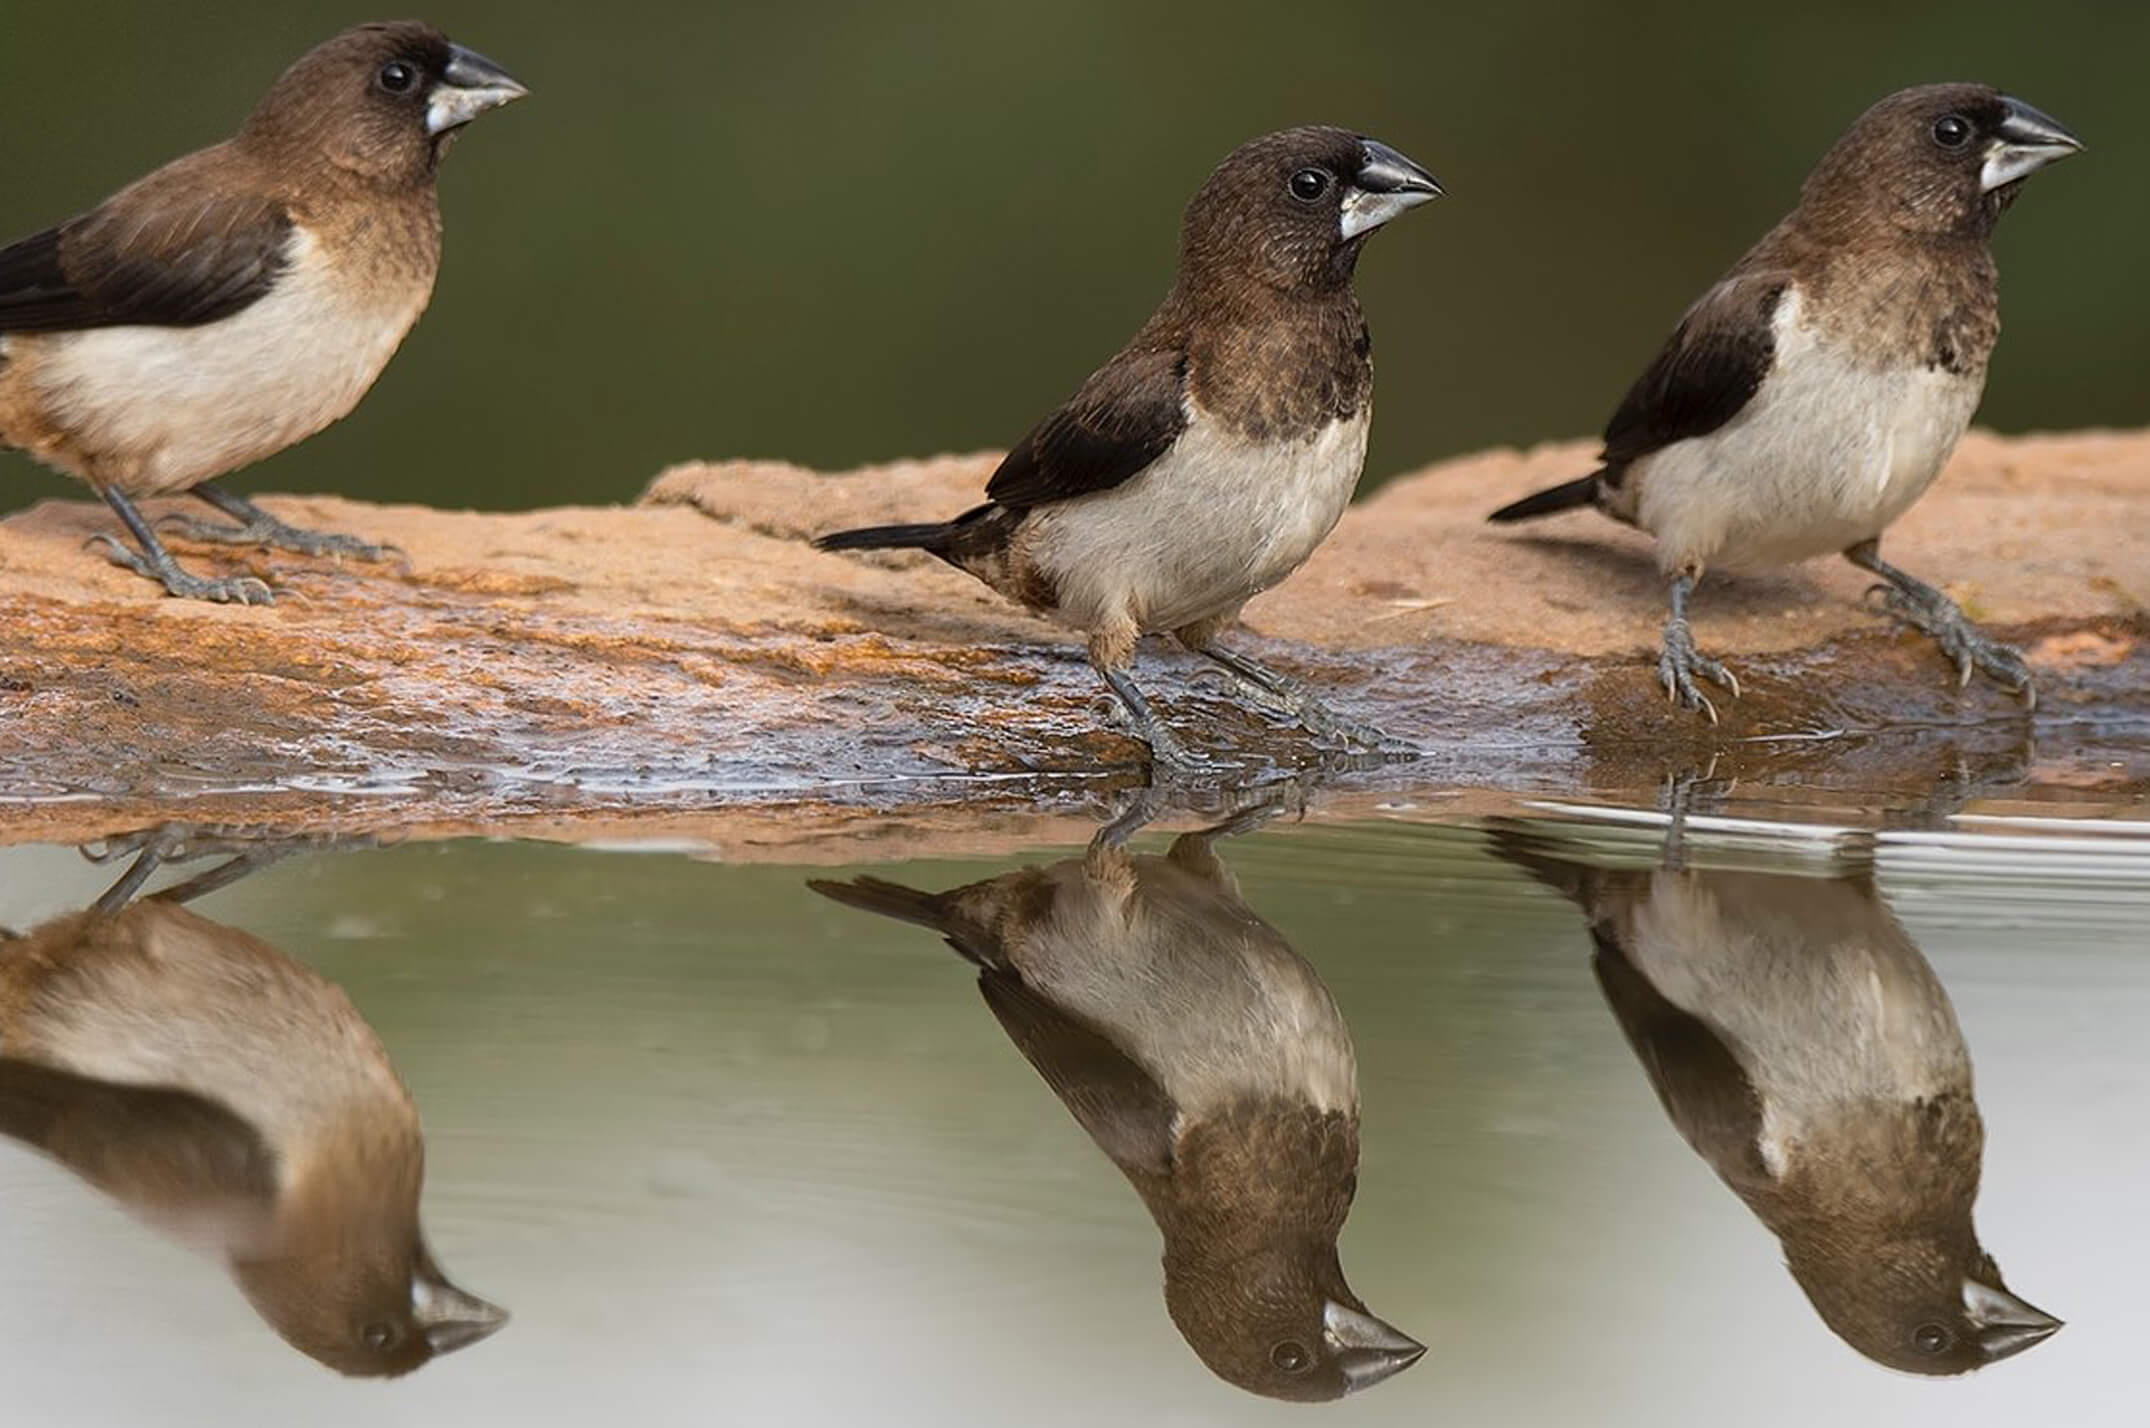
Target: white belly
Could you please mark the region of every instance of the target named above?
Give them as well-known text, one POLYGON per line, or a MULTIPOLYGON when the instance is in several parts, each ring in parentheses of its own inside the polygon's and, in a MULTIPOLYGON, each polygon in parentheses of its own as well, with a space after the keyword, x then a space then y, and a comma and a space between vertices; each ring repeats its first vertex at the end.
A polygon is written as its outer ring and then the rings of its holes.
POLYGON ((1868 365, 1803 323, 1795 288, 1781 301, 1776 321, 1777 366, 1741 415, 1713 434, 1674 444, 1634 464, 1627 478, 1638 483, 1638 524, 1658 537, 1660 562, 1669 571, 1689 564, 1767 567, 1841 550, 1877 536, 1915 502, 1934 480, 1966 428, 1982 392, 1983 376, 1910 366, 1885 368, 1868 365))
POLYGON ((416 287, 399 302, 363 301, 331 279, 304 229, 294 231, 290 266, 270 293, 231 318, 193 328, 135 326, 97 329, 40 338, 31 377, 52 423, 71 433, 64 447, 49 458, 84 477, 109 482, 136 496, 181 490, 280 451, 345 416, 368 390, 424 308, 430 287, 416 287))
POLYGON ((1169 452, 1144 472, 1114 490, 1042 510, 1037 515, 1036 559, 1059 593, 1059 617, 1091 630, 1127 617, 1146 633, 1168 631, 1235 609, 1298 568, 1335 526, 1355 490, 1363 465, 1370 415, 1364 409, 1351 419, 1333 422, 1301 441, 1255 443, 1191 412, 1189 425, 1169 452))

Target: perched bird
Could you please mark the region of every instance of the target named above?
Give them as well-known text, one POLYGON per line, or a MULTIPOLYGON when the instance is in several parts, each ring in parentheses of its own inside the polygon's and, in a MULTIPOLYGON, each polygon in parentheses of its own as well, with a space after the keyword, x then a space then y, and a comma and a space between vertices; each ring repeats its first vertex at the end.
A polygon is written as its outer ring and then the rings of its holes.
POLYGON ((384 550, 349 537, 296 530, 214 483, 215 478, 283 450, 349 413, 376 379, 429 300, 441 255, 435 169, 456 133, 472 119, 527 92, 499 67, 418 22, 355 27, 309 52, 282 75, 233 138, 170 163, 73 219, 0 250, 0 441, 89 484, 116 512, 140 550, 100 535, 111 559, 185 597, 268 604, 269 588, 255 579, 202 579, 179 568, 135 506, 138 499, 191 492, 239 524, 183 522, 184 533, 199 540, 380 559, 384 550))
POLYGON ((1127 710, 1156 763, 1172 768, 1196 762, 1156 717, 1127 671, 1141 635, 1166 632, 1223 668, 1258 702, 1282 702, 1310 730, 1330 738, 1379 738, 1342 723, 1294 681, 1217 643, 1247 601, 1300 566, 1340 519, 1361 473, 1371 411, 1370 337, 1351 283, 1361 249, 1372 230, 1442 192, 1431 174, 1388 147, 1338 128, 1304 127, 1257 138, 1228 155, 1198 191, 1183 216, 1178 277, 1163 303, 1126 346, 1015 446, 986 485, 987 502, 947 522, 842 531, 816 541, 826 551, 921 548, 978 577, 1001 594, 1088 634, 1088 658, 1127 710))
POLYGON ((191 912, 165 894, 127 905, 123 894, 0 943, 0 1133, 40 1150, 151 1224, 219 1256, 255 1311, 293 1347, 345 1375, 400 1375, 495 1332, 507 1314, 450 1284, 428 1250, 418 1221, 424 1150, 417 1110, 377 1038, 339 988, 267 944, 191 912))
POLYGON ((1218 1377, 1259 1395, 1288 1400, 1330 1400, 1381 1381, 1417 1362, 1425 1347, 1369 1314, 1343 1278, 1336 1245, 1357 1184, 1359 1108, 1354 1047, 1338 1009, 1310 966, 1246 906, 1210 844, 1230 826, 1180 838, 1165 856, 1129 855, 1114 836, 1100 835, 1083 857, 1017 871, 941 894, 917 891, 875 878, 809 884, 835 901, 932 928, 979 968, 980 991, 1011 1040, 1140 1195, 1162 1233, 1166 1308, 1187 1342, 1218 1377))
POLYGON ((1984 1144, 1969 1055, 1944 989, 1866 874, 1832 879, 1736 871, 1605 867, 1540 826, 1521 821, 1496 833, 1503 854, 1576 901, 1589 923, 1596 972, 1606 999, 1678 1132, 1781 1243, 1789 1269, 1826 1326, 1862 1355, 1891 1368, 1931 1376, 1963 1373, 2036 1346, 2062 1325, 2010 1292, 1972 1224, 1984 1144))
POLYGON ((2083 147, 2070 131, 2037 110, 1982 85, 1948 84, 1909 89, 1885 98, 1859 118, 1807 179, 1800 204, 1694 305, 1612 417, 1597 471, 1503 507, 1490 518, 1505 523, 1589 505, 1654 535, 1672 599, 1658 670, 1670 697, 1717 719, 1697 674, 1738 695, 1736 677, 1696 649, 1686 616, 1688 599, 1708 565, 1775 566, 1834 551, 1879 577, 1889 610, 1935 639, 1966 682, 1974 668, 2034 700, 2030 672, 2018 652, 1981 634, 1946 595, 1882 560, 1879 539, 1936 478, 1977 408, 1998 331, 1996 275, 1987 240, 2030 173, 2083 147))

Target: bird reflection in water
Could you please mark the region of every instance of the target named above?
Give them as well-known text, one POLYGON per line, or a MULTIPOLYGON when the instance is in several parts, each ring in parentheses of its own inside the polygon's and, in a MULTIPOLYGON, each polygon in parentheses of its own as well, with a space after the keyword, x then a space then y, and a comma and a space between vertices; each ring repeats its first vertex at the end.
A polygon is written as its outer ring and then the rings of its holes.
POLYGON ((189 911, 182 903, 243 877, 279 852, 258 847, 154 896, 134 897, 162 861, 179 855, 185 838, 176 832, 148 836, 128 873, 93 906, 20 935, 0 933, 0 1133, 42 1151, 152 1225, 218 1256, 257 1313, 293 1347, 344 1375, 397 1376, 492 1334, 507 1314, 453 1286, 434 1262, 418 1225, 424 1149, 417 1110, 377 1038, 338 987, 262 941, 189 911))
POLYGON ((1256 810, 1212 829, 1180 836, 1163 855, 1133 854, 1124 845, 1151 812, 1141 806, 1095 836, 1084 855, 934 894, 873 878, 810 884, 818 892, 851 906, 932 928, 978 968, 980 991, 1011 1040, 1140 1195, 1162 1233, 1166 1308, 1187 1342, 1216 1375, 1252 1393, 1285 1400, 1330 1400, 1383 1381, 1418 1361, 1425 1347, 1369 1313, 1345 1281, 1336 1245, 1357 1185, 1359 1107, 1354 1046, 1337 1006, 1311 967, 1245 904, 1213 844, 1261 823, 1274 809, 1256 810))
POLYGON ((1679 1133, 1780 1241, 1791 1273, 1828 1327, 1861 1354, 1892 1369, 1927 1375, 1963 1374, 2038 1345, 2062 1323, 2011 1293, 1972 1225, 1984 1144, 1969 1055, 1945 990, 1876 889, 1868 853, 1861 866, 1828 878, 1690 866, 1677 821, 1665 866, 1620 866, 1604 829, 1517 820, 1494 830, 1502 853, 1582 908, 1594 946, 1594 967, 1605 998, 1679 1133))

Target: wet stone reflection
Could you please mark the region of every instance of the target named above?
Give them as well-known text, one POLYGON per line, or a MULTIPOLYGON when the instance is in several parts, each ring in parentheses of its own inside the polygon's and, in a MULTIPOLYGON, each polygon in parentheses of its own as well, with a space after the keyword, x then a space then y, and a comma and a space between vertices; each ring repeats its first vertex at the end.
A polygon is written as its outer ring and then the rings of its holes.
POLYGON ((1356 1056, 1349 1030, 1315 970, 1245 903, 1215 844, 1264 822, 1266 808, 1176 840, 1164 855, 1132 854, 1124 845, 1148 812, 1141 808, 1096 835, 1084 855, 935 893, 871 877, 810 885, 835 901, 933 929, 978 969, 979 991, 1009 1038, 1142 1198, 1162 1234, 1165 1308, 1190 1347, 1218 1377, 1256 1394, 1285 1400, 1326 1401, 1382 1382, 1419 1361, 1425 1347, 1371 1313, 1346 1282, 1336 1246, 1356 1189, 1360 1119, 1356 1056))
POLYGON ((263 1321, 300 1352, 345 1375, 398 1376, 496 1332, 507 1313, 449 1283, 427 1248, 418 1220, 425 1150, 416 1108, 378 1039, 338 987, 260 939, 200 916, 183 905, 274 860, 275 848, 240 849, 211 870, 149 897, 137 894, 161 863, 181 851, 177 834, 145 837, 130 868, 94 906, 0 940, 0 1133, 44 1153, 154 1227, 216 1256, 263 1321))
POLYGON ((1896 1370, 1928 1375, 1963 1374, 2041 1344, 2062 1326, 2011 1292, 1972 1224, 1985 1143, 1968 1050, 1944 988, 1874 885, 1870 841, 1855 836, 1828 878, 1706 867, 1675 838, 1661 865, 1637 867, 1590 826, 1509 819, 1495 826, 1496 849, 1579 906, 1589 927, 1595 972, 1605 999, 1678 1133, 1780 1241, 1789 1270, 1827 1327, 1864 1356, 1896 1370))

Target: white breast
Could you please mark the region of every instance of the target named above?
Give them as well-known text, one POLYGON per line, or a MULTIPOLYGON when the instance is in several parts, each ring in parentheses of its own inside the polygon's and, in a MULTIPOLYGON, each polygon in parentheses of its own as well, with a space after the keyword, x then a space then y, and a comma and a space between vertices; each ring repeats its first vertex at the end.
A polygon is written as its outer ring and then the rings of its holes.
POLYGON ((348 413, 371 386, 426 305, 431 285, 415 285, 396 301, 336 280, 307 230, 296 229, 291 240, 289 267, 268 294, 234 316, 196 328, 113 327, 60 335, 42 340, 32 378, 53 423, 73 433, 66 450, 54 455, 78 474, 113 483, 134 496, 177 491, 258 460, 317 432, 348 413))
POLYGON ((1128 617, 1144 632, 1170 631, 1213 616, 1227 614, 1296 570, 1331 531, 1350 501, 1362 469, 1370 418, 1367 409, 1295 441, 1253 442, 1190 407, 1187 427, 1165 456, 1121 487, 1038 512, 1037 560, 1060 592, 1060 616, 1080 628, 1094 628, 1128 617))
POLYGON ((1775 314, 1775 362, 1770 375, 1739 416, 1713 434, 1674 444, 1634 464, 1627 479, 1637 483, 1639 525, 1658 536, 1660 561, 1668 571, 1691 563, 1765 567, 1839 551, 1879 535, 1929 487, 1967 427, 1983 390, 1983 373, 1959 374, 1917 366, 1880 366, 1864 360, 1842 340, 1827 337, 1806 321, 1799 289, 1788 289, 1775 314))

